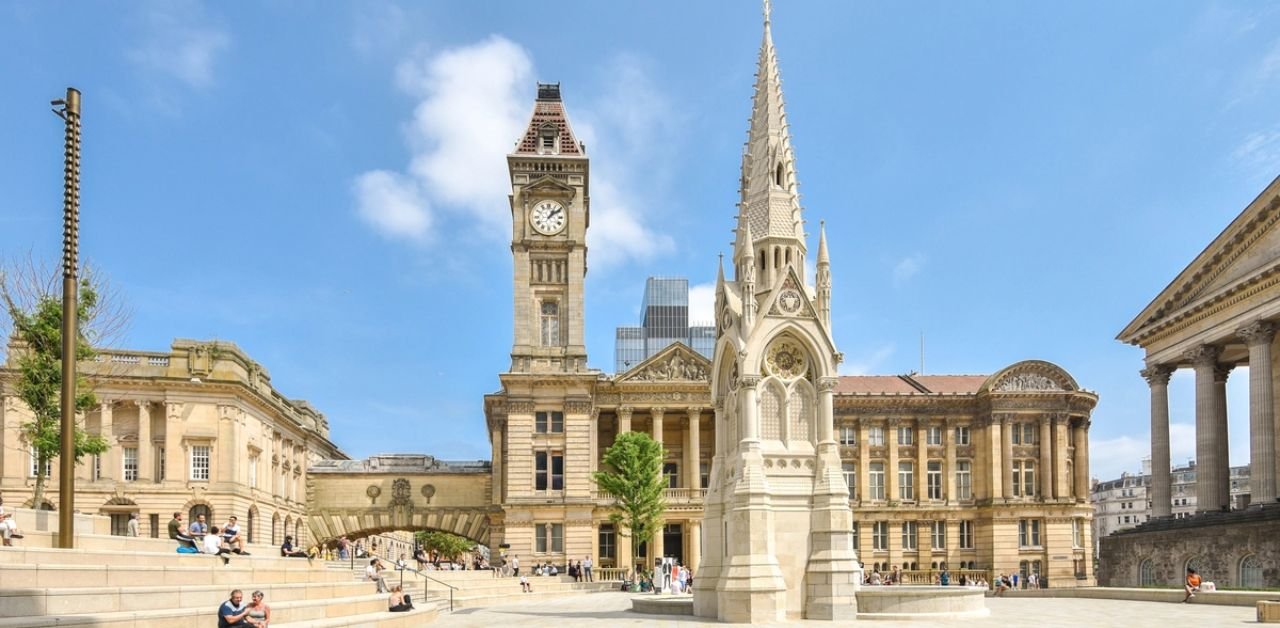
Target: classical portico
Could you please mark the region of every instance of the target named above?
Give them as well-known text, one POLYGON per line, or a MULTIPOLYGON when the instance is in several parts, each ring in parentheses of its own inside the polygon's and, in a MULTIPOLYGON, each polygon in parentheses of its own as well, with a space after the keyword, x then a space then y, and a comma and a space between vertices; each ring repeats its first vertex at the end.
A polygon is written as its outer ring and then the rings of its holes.
POLYGON ((1120 340, 1146 349, 1146 367, 1140 373, 1149 383, 1151 399, 1152 508, 1155 519, 1171 515, 1168 382, 1178 368, 1195 370, 1196 492, 1198 511, 1216 511, 1230 508, 1229 441, 1225 382, 1235 367, 1248 367, 1251 504, 1267 504, 1277 502, 1277 413, 1274 389, 1280 372, 1273 358, 1277 324, 1280 319, 1280 227, 1280 177, 1255 199, 1119 336, 1120 340))

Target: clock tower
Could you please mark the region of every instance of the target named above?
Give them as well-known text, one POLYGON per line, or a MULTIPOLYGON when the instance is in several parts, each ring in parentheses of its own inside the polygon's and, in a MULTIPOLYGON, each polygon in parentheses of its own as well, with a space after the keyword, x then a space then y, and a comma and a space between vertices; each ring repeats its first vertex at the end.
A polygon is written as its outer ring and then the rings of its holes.
POLYGON ((579 373, 587 370, 584 331, 584 286, 587 250, 585 237, 589 222, 589 163, 584 146, 573 135, 557 84, 539 84, 531 120, 507 160, 511 186, 510 201, 512 228, 514 327, 510 373, 579 373))

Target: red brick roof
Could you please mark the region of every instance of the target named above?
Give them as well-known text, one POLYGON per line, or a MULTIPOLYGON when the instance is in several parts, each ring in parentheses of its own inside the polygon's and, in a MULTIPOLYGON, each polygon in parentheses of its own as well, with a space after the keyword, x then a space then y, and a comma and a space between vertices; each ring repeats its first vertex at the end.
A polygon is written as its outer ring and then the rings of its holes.
POLYGON ((562 101, 559 100, 557 91, 555 100, 540 99, 536 101, 531 119, 525 133, 518 143, 515 152, 517 154, 539 154, 539 132, 543 125, 549 122, 556 125, 558 129, 559 155, 579 156, 582 154, 577 141, 571 129, 562 101))
POLYGON ((907 394, 911 395, 934 394, 976 394, 989 375, 871 375, 869 376, 840 376, 835 390, 836 394, 890 394, 907 394))

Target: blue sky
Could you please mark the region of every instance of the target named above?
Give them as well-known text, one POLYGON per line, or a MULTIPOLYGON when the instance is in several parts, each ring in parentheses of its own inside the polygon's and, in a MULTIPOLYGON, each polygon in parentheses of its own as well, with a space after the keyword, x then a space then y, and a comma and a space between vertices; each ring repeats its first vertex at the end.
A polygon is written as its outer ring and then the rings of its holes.
MULTIPOLYGON (((531 110, 536 81, 560 81, 573 126, 593 159, 593 215, 587 291, 588 348, 594 367, 611 369, 614 327, 637 323, 644 280, 649 275, 687 276, 707 320, 718 252, 728 251, 762 18, 755 2, 564 2, 270 3, 1 3, 0 19, 0 254, 56 257, 60 241, 61 126, 46 105, 72 84, 85 92, 82 252, 119 286, 134 315, 124 345, 164 351, 174 337, 233 340, 268 369, 277 388, 326 412, 336 441, 352 456, 409 449, 451 458, 488 457, 481 396, 496 389, 512 342, 505 157, 531 110)), ((1113 338, 1280 170, 1280 6, 1271 3, 781 2, 775 2, 774 27, 806 215, 816 247, 816 220, 827 220, 835 284, 834 329, 849 373, 900 373, 920 368, 919 335, 926 335, 926 373, 990 373, 1019 359, 1056 361, 1102 397, 1092 427, 1094 474, 1105 479, 1136 468, 1148 449, 1148 399, 1140 351, 1113 338)), ((1171 387, 1174 461, 1193 455, 1192 377, 1179 372, 1171 387)), ((1238 370, 1229 381, 1233 464, 1247 462, 1247 377, 1238 370)))

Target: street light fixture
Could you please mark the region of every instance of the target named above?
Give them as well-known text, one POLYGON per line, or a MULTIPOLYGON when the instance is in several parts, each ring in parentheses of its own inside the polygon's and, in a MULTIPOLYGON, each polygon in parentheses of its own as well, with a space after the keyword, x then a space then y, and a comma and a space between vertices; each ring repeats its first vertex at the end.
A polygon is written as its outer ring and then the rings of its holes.
POLYGON ((53 100, 54 113, 63 119, 65 128, 64 151, 64 219, 62 272, 63 280, 62 361, 61 420, 59 471, 59 525, 58 548, 73 548, 75 543, 74 526, 75 452, 76 344, 78 339, 77 306, 79 179, 80 144, 80 114, 81 96, 78 90, 68 87, 65 99, 53 100))

